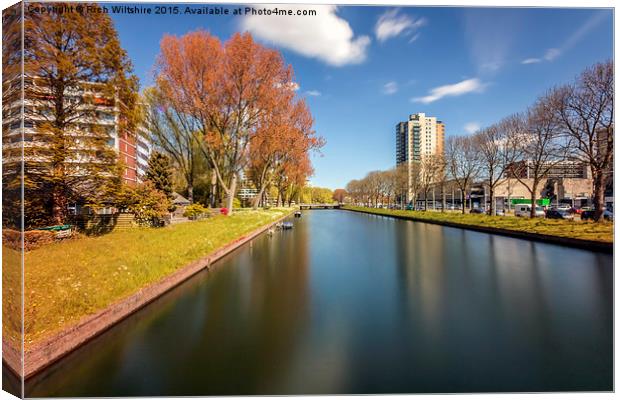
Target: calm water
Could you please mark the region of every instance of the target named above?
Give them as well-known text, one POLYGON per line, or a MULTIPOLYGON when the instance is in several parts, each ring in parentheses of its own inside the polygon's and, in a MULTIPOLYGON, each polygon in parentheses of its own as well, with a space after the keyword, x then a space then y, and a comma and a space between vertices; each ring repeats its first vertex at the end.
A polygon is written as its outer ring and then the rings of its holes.
POLYGON ((217 271, 197 276, 26 383, 28 396, 88 396, 431 392, 612 390, 612 259, 610 255, 438 226, 335 210, 306 211, 292 231, 277 232, 273 237, 263 236, 221 260, 217 271))

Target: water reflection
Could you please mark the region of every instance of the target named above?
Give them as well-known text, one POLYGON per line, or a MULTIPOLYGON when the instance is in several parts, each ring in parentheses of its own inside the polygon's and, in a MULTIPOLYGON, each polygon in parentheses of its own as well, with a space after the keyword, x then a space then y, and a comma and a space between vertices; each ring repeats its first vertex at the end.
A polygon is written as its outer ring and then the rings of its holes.
POLYGON ((333 210, 305 212, 292 231, 258 239, 223 260, 214 272, 197 276, 27 383, 29 396, 174 395, 427 392, 612 390, 612 258, 608 255, 451 228, 333 210))

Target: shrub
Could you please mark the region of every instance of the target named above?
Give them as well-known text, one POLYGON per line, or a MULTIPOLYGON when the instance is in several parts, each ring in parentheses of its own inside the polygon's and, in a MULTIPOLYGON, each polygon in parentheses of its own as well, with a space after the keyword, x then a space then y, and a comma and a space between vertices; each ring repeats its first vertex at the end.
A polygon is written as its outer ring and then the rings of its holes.
POLYGON ((233 198, 233 201, 232 205, 233 209, 237 208, 241 208, 241 202, 237 197, 233 198))
MULTIPOLYGON (((50 231, 34 230, 24 231, 24 250, 27 251, 33 250, 44 245, 55 242, 56 237, 55 233, 50 231)), ((21 246, 21 236, 19 231, 10 229, 2 229, 2 237, 3 245, 16 250, 20 250, 21 246)))
POLYGON ((191 219, 199 219, 208 215, 209 213, 209 209, 205 207, 198 203, 196 203, 186 206, 184 211, 183 216, 188 218, 191 219))
POLYGON ((140 185, 135 187, 125 187, 122 196, 122 202, 124 207, 130 212, 134 214, 135 220, 140 226, 160 226, 165 217, 168 215, 171 202, 166 194, 156 189, 149 180, 140 185))

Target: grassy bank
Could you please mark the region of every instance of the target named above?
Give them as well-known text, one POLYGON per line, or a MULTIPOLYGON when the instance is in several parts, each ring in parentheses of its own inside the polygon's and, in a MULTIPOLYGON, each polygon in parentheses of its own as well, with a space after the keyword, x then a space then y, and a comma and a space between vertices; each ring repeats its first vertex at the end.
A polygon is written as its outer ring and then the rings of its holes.
POLYGON ((466 226, 474 226, 503 229, 513 231, 539 234, 609 243, 613 242, 613 224, 608 222, 602 223, 535 218, 521 218, 510 216, 490 216, 482 214, 464 214, 452 212, 418 211, 394 210, 347 206, 345 209, 361 211, 382 215, 396 216, 438 223, 444 222, 466 226))
POLYGON ((3 339, 16 348, 20 348, 21 313, 21 257, 19 252, 3 246, 2 261, 2 313, 3 339))
POLYGON ((202 221, 184 223, 163 228, 137 228, 122 232, 115 232, 98 237, 88 237, 51 244, 25 253, 25 344, 27 348, 37 341, 54 333, 76 322, 83 317, 96 312, 117 301, 132 295, 142 288, 158 281, 191 262, 201 258, 252 231, 289 213, 291 209, 273 209, 266 211, 244 211, 229 217, 218 216, 202 221))

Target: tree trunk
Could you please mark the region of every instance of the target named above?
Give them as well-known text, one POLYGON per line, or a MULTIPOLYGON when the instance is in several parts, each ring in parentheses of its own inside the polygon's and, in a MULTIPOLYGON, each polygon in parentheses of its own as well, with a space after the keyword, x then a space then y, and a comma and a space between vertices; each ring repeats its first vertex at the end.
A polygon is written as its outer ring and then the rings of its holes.
POLYGON ((188 190, 188 200, 192 205, 194 202, 193 189, 193 185, 192 183, 188 183, 187 192, 188 190))
POLYGON ((603 169, 598 171, 594 171, 595 173, 593 177, 594 183, 594 195, 593 202, 595 212, 594 217, 595 222, 600 222, 604 221, 603 214, 605 206, 604 198, 605 184, 606 178, 603 169))
POLYGON ((465 195, 466 197, 466 191, 465 189, 461 189, 462 208, 462 214, 465 214, 466 204, 466 200, 465 195))
POLYGON ((52 192, 53 210, 53 219, 55 224, 60 225, 66 223, 67 205, 67 199, 62 186, 56 184, 53 188, 52 192))
POLYGON ((211 198, 210 205, 213 209, 216 205, 216 197, 217 179, 217 175, 214 169, 212 170, 211 183, 211 198))
POLYGON ((262 201, 265 189, 265 187, 262 187, 259 192, 253 199, 252 204, 252 208, 255 210, 257 210, 259 206, 259 203, 262 201))
POLYGON ((446 204, 446 197, 445 188, 443 185, 441 191, 442 200, 441 211, 442 213, 445 212, 446 204))
POLYGON ((489 188, 489 193, 490 203, 489 210, 490 214, 488 215, 494 216, 495 214, 496 205, 495 198, 495 194, 493 186, 490 185, 489 188))
POLYGON ((531 206, 530 217, 535 219, 536 215, 536 210, 537 190, 538 183, 535 180, 532 187, 531 196, 531 206))
POLYGON ((231 180, 229 191, 227 194, 227 203, 226 207, 228 210, 228 215, 232 215, 233 213, 233 203, 235 195, 237 183, 237 175, 233 173, 231 180))

